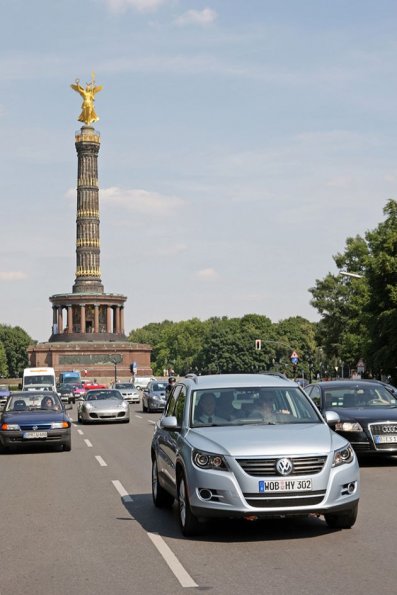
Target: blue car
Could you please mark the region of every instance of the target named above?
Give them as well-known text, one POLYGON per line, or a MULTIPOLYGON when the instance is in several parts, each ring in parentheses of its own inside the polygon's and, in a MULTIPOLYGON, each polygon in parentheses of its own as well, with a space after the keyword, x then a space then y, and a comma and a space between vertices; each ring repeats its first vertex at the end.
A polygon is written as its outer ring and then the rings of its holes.
POLYGON ((71 451, 71 420, 68 416, 65 409, 72 409, 71 405, 64 406, 56 393, 49 391, 22 391, 13 393, 9 397, 0 418, 0 445, 3 451, 29 444, 61 446, 64 451, 71 451))

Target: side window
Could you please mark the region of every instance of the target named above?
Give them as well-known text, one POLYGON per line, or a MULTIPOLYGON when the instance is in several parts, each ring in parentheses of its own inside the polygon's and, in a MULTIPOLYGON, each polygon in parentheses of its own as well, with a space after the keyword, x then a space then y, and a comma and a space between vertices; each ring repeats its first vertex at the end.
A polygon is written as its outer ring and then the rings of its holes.
POLYGON ((181 386, 181 389, 177 398, 176 404, 175 411, 174 415, 176 416, 178 424, 178 427, 182 425, 185 407, 186 399, 186 390, 185 386, 181 386))
POLYGON ((164 416, 168 417, 174 415, 175 406, 177 399, 182 387, 181 385, 177 385, 172 392, 169 397, 165 408, 164 416))
POLYGON ((320 391, 319 387, 314 385, 311 389, 309 393, 310 398, 311 398, 317 407, 320 408, 320 391))

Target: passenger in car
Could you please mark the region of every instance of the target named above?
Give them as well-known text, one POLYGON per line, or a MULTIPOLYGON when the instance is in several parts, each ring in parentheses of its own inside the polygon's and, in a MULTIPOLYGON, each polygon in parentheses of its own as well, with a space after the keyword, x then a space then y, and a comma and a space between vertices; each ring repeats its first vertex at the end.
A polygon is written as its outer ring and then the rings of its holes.
POLYGON ((201 396, 199 401, 196 407, 195 414, 195 422, 209 424, 214 423, 219 420, 215 410, 216 408, 216 398, 213 392, 204 392, 201 396))

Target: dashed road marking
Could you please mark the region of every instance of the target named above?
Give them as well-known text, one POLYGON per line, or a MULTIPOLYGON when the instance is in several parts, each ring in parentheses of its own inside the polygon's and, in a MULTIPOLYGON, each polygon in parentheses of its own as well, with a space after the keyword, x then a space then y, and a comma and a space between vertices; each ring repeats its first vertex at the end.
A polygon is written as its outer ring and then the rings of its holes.
POLYGON ((105 467, 107 466, 107 464, 101 456, 98 455, 94 457, 96 458, 96 459, 100 465, 100 466, 105 467))
POLYGON ((87 447, 93 447, 92 442, 91 444, 90 440, 86 439, 84 439, 85 444, 86 442, 87 447))
POLYGON ((84 433, 81 429, 77 429, 77 431, 80 435, 84 435, 84 433))
POLYGON ((114 486, 124 502, 133 502, 132 498, 125 489, 119 480, 112 480, 112 482, 114 486))
POLYGON ((140 419, 144 418, 140 415, 135 415, 136 418, 140 419))
POLYGON ((148 423, 154 425, 156 424, 156 421, 150 420, 148 420, 148 423))
POLYGON ((198 587, 198 585, 187 572, 169 547, 160 535, 152 533, 147 533, 152 542, 178 580, 182 587, 198 587))

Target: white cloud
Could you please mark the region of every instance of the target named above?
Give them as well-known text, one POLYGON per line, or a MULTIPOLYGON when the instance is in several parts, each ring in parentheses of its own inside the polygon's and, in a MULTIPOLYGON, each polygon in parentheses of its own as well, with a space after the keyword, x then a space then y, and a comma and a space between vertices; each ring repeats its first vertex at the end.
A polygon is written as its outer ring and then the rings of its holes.
POLYGON ((157 10, 161 5, 166 4, 170 0, 105 0, 106 5, 114 12, 120 12, 124 11, 130 7, 140 12, 153 12, 157 10))
POLYGON ((175 209, 179 209, 184 206, 186 201, 176 196, 170 196, 164 195, 154 192, 149 192, 142 189, 124 189, 117 187, 111 187, 109 188, 100 190, 100 200, 102 205, 110 204, 119 208, 130 210, 140 214, 158 216, 164 217, 172 213, 175 209))
POLYGON ((214 22, 218 16, 216 12, 210 8, 206 8, 200 11, 191 9, 179 17, 176 21, 177 25, 181 26, 190 25, 194 25, 205 26, 210 24, 214 22))
POLYGON ((195 276, 200 279, 204 279, 205 280, 210 279, 214 279, 219 277, 219 275, 215 269, 210 267, 207 268, 203 269, 202 269, 196 272, 195 276))
POLYGON ((27 278, 27 274, 23 272, 19 271, 5 271, 1 272, 0 270, 0 281, 18 281, 23 280, 27 278))

